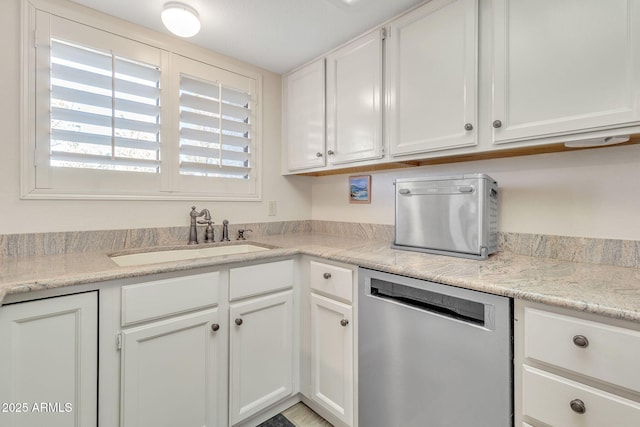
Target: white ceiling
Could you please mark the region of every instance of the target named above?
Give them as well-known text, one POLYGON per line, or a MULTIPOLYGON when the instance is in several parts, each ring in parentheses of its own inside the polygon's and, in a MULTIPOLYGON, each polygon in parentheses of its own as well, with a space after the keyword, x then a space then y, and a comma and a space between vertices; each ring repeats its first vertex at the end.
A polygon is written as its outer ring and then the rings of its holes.
MULTIPOLYGON (((314 58, 419 3, 425 0, 356 0, 348 7, 339 0, 181 0, 198 11, 202 24, 201 32, 189 41, 201 46, 242 60, 280 74, 284 73, 314 58)), ((160 21, 160 14, 166 0, 71 0, 78 3, 161 32, 168 33, 160 21)))

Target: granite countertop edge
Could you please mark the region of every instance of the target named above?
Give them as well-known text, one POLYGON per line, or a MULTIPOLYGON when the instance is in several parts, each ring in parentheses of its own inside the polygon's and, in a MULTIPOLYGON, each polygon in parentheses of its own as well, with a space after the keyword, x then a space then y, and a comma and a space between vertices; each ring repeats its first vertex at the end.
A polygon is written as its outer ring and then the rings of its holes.
MULTIPOLYGON (((501 252, 490 256, 488 260, 482 261, 394 249, 385 241, 357 239, 315 234, 294 234, 251 239, 254 243, 273 246, 273 250, 128 267, 120 267, 109 258, 108 253, 90 253, 25 257, 0 257, 0 304, 9 295, 173 272, 294 256, 300 254, 356 265, 362 267, 519 299, 596 314, 618 319, 640 322, 640 269, 538 258, 501 252)), ((140 252, 140 248, 129 252, 140 252)))

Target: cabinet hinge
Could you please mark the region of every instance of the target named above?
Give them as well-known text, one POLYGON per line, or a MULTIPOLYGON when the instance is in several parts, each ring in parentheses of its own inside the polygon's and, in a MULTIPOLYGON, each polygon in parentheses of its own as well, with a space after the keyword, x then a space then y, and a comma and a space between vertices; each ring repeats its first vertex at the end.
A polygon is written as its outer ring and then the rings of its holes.
POLYGON ((123 334, 120 333, 116 334, 116 348, 117 350, 121 350, 122 348, 122 335, 123 334))
POLYGON ((382 40, 386 40, 386 39, 388 35, 387 29, 385 28, 381 28, 381 38, 382 40))

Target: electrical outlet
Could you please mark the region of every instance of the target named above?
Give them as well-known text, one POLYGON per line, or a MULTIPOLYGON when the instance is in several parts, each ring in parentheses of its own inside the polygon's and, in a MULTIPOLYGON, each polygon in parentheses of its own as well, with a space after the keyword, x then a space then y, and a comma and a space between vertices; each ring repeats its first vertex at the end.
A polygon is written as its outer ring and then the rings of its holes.
POLYGON ((268 215, 271 216, 276 216, 277 212, 277 202, 275 201, 268 201, 268 215))

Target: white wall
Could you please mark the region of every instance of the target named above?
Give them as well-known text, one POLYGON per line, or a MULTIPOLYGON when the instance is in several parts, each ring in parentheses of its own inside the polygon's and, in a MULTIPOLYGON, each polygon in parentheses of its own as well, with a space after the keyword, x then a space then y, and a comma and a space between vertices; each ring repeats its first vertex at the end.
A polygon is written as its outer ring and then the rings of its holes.
POLYGON ((486 173, 498 181, 500 190, 499 231, 557 235, 640 240, 640 144, 561 153, 547 154, 430 166, 376 173, 372 173, 372 201, 370 205, 348 204, 347 175, 340 175, 314 178, 312 186, 312 219, 387 224, 394 224, 394 205, 393 180, 397 177, 414 177, 430 174, 486 173))
MULTIPOLYGON (((0 157, 0 234, 32 232, 88 230, 188 225, 190 206, 206 207, 210 209, 217 224, 225 218, 234 223, 310 219, 310 178, 300 177, 284 177, 280 175, 281 95, 280 76, 247 64, 248 69, 263 73, 263 202, 194 202, 147 201, 143 202, 127 201, 40 201, 19 199, 19 175, 20 95, 19 78, 21 70, 20 47, 20 0, 3 0, 3 12, 0 16, 0 50, 3 56, 0 66, 0 86, 1 102, 0 127, 2 133, 0 157), (277 216, 267 216, 267 204, 269 200, 277 201, 277 216)), ((238 63, 219 54, 220 61, 238 63)))

